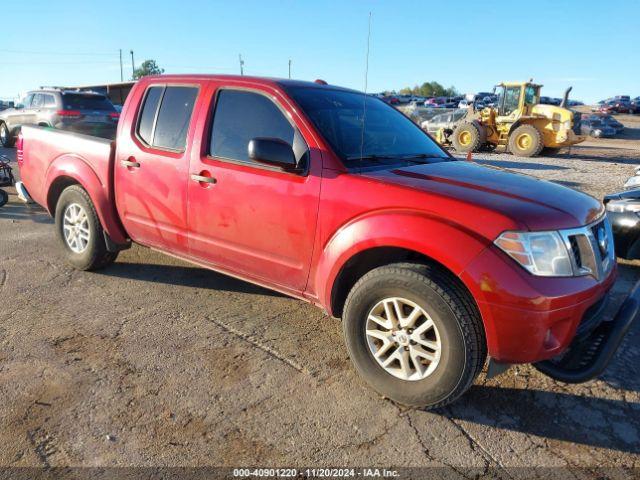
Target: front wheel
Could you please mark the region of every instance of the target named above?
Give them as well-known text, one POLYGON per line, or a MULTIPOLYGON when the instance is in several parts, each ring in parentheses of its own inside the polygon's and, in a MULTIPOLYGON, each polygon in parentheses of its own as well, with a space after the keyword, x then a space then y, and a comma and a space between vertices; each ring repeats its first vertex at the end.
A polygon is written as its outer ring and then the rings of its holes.
POLYGON ((56 229, 60 243, 66 255, 67 260, 71 265, 80 270, 94 270, 110 265, 116 258, 119 252, 111 252, 107 251, 103 230, 93 203, 85 190, 78 185, 73 185, 64 190, 60 196, 56 206, 55 215, 56 229))
POLYGON ((358 372, 373 388, 386 397, 405 405, 435 408, 451 403, 468 389, 484 365, 486 349, 483 327, 476 307, 463 289, 444 271, 427 265, 407 264, 394 264, 375 269, 363 276, 352 289, 345 304, 343 326, 348 352, 358 372))
POLYGON ((512 154, 523 157, 531 157, 539 155, 544 147, 542 135, 538 129, 535 126, 528 124, 518 126, 509 136, 509 149, 512 154))

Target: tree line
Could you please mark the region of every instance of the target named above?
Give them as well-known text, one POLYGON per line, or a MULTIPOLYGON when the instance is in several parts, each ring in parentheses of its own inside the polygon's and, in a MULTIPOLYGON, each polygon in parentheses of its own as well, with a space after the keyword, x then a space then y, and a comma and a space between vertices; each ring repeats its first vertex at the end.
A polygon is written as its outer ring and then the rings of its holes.
POLYGON ((451 97, 459 95, 458 91, 453 85, 447 88, 435 81, 425 82, 420 85, 416 85, 413 87, 405 87, 399 90, 398 94, 409 95, 413 95, 425 97, 451 97))

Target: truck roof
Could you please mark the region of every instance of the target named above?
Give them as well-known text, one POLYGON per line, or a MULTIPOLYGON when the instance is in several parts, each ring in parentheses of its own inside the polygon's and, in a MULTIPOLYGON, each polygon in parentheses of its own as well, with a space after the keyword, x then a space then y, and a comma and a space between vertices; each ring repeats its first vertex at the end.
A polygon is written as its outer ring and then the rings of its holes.
POLYGON ((192 80, 244 81, 250 83, 285 87, 309 87, 356 92, 363 93, 356 90, 334 85, 321 83, 317 82, 269 77, 265 77, 242 75, 212 74, 164 74, 144 77, 139 81, 149 82, 158 81, 172 81, 187 82, 192 80))

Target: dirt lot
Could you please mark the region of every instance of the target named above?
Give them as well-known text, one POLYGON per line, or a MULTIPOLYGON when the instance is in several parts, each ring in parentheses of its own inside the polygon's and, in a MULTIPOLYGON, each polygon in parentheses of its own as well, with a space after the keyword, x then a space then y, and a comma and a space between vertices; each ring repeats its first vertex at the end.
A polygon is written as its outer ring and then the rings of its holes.
MULTIPOLYGON (((482 375, 471 391, 456 404, 436 412, 405 410, 376 395, 359 380, 347 359, 339 323, 311 305, 190 265, 138 246, 121 254, 116 264, 99 273, 76 272, 65 265, 55 241, 51 220, 40 209, 23 206, 13 194, 8 205, 0 209, 0 466, 6 466, 341 466, 438 466, 456 475, 470 477, 490 468, 504 478, 515 476, 512 466, 568 467, 567 477, 591 477, 595 467, 625 467, 617 474, 632 476, 631 467, 640 467, 640 324, 634 327, 608 372, 599 380, 575 386, 556 383, 528 366, 517 366, 490 382, 482 375)), ((618 188, 640 162, 640 117, 621 117, 631 129, 620 139, 588 142, 554 158, 523 159, 499 154, 477 156, 478 161, 556 181, 599 197, 618 188)), ((640 263, 623 263, 615 297, 619 301, 639 274, 640 263)))

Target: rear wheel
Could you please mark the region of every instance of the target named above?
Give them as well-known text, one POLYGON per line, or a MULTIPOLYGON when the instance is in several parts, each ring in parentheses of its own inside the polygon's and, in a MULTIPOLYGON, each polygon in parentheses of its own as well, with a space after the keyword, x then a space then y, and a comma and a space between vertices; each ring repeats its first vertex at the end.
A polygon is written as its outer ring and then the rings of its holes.
POLYGON ((458 152, 471 152, 478 151, 485 142, 483 138, 483 133, 477 124, 469 122, 463 122, 455 128, 451 136, 451 140, 455 150, 458 152))
POLYGON ((67 260, 71 265, 80 270, 95 270, 109 265, 117 258, 118 252, 111 252, 107 251, 103 230, 93 204, 87 192, 78 185, 73 185, 63 191, 57 203, 55 214, 55 220, 58 237, 66 255, 67 260))
POLYGON ((343 328, 349 354, 359 374, 379 393, 400 403, 408 405, 435 408, 452 402, 468 389, 484 365, 486 349, 482 324, 476 307, 466 293, 442 270, 427 265, 407 264, 393 264, 374 269, 359 280, 350 292, 345 304, 343 328))
POLYGON ((13 146, 15 142, 15 138, 11 136, 11 134, 7 126, 4 122, 0 122, 0 142, 3 147, 9 148, 13 146))
POLYGON ((539 155, 544 147, 542 136, 538 129, 532 125, 525 124, 518 127, 509 135, 509 150, 515 155, 525 157, 530 157, 539 155))

